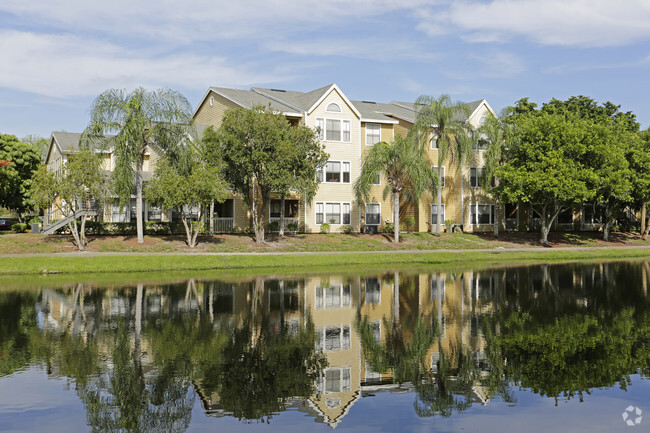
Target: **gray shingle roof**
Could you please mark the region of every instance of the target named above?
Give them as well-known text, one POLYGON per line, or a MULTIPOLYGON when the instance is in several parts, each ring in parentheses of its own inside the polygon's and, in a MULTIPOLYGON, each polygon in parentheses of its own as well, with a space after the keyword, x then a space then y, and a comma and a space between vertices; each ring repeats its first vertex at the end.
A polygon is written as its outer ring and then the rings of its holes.
POLYGON ((258 93, 251 90, 245 90, 211 87, 212 90, 241 106, 245 108, 251 108, 257 105, 268 106, 270 105, 273 110, 284 112, 292 112, 297 110, 295 108, 285 103, 272 99, 267 96, 258 93))

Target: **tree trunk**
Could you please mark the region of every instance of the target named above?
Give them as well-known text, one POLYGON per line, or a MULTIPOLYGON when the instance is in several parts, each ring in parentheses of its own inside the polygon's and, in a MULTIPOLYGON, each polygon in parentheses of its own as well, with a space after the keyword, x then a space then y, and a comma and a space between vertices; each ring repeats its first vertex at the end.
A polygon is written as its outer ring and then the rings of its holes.
POLYGON ((603 239, 604 241, 608 241, 609 239, 609 235, 611 224, 611 220, 610 222, 608 218, 607 220, 603 225, 603 239))
POLYGON ((393 213, 394 235, 394 239, 397 244, 399 241, 399 192, 393 191, 393 213))
POLYGON ((280 218, 279 235, 280 237, 284 236, 285 218, 285 195, 284 192, 281 196, 281 207, 280 218))
POLYGON ((144 243, 143 232, 143 199, 142 195, 143 185, 142 177, 144 156, 144 148, 140 155, 137 163, 136 172, 136 179, 135 183, 136 191, 136 216, 137 238, 138 243, 144 243))
POLYGON ((650 226, 650 225, 646 223, 647 213, 647 203, 643 201, 641 209, 641 230, 642 240, 646 240, 648 233, 648 226, 650 226))
POLYGON ((214 212, 215 202, 213 199, 210 204, 209 213, 209 234, 212 235, 214 234, 214 212))
POLYGON ((195 229, 193 225, 192 226, 192 232, 191 230, 192 235, 190 247, 193 248, 196 246, 197 242, 198 235, 200 231, 202 216, 203 218, 203 213, 201 204, 199 204, 198 207, 197 224, 195 229))
POLYGON ((464 218, 464 189, 463 174, 462 167, 463 169, 462 160, 461 158, 459 171, 460 173, 460 195, 461 213, 461 217, 460 224, 464 226, 465 221, 464 218))
POLYGON ((498 239, 499 233, 499 200, 497 197, 495 200, 494 221, 494 237, 498 239))
POLYGON ((139 283, 137 286, 136 296, 135 315, 134 356, 135 362, 139 364, 141 360, 141 340, 142 318, 143 290, 143 284, 139 283))
POLYGON ((540 242, 544 245, 549 245, 548 239, 548 235, 550 228, 551 223, 548 219, 546 211, 546 207, 543 207, 540 216, 541 233, 540 242))
MULTIPOLYGON (((439 180, 439 185, 437 197, 437 203, 436 220, 437 218, 436 227, 436 234, 439 236, 441 233, 441 227, 440 229, 441 221, 441 200, 442 184, 439 180)), ((439 160, 438 167, 438 177, 440 180, 441 170, 440 166, 441 162, 439 160)))

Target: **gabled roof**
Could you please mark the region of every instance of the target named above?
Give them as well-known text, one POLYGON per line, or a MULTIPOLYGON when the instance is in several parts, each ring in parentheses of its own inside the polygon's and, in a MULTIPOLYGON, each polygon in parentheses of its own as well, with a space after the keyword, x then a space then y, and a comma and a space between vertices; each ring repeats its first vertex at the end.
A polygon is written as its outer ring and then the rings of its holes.
MULTIPOLYGON (((268 106, 270 105, 272 109, 283 113, 296 111, 295 108, 287 104, 271 98, 267 96, 251 90, 245 90, 211 87, 210 90, 220 95, 241 107, 249 109, 257 105, 268 106)), ((204 102, 202 101, 199 107, 204 102)))

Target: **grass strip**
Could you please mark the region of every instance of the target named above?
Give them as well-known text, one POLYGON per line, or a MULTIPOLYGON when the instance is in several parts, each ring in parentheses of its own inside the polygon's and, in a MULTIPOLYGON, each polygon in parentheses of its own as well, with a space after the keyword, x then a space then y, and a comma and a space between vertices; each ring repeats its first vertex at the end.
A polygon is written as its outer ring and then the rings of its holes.
POLYGON ((650 249, 627 249, 569 250, 556 251, 550 250, 540 250, 521 252, 509 252, 503 250, 491 252, 433 252, 389 254, 346 253, 329 255, 307 254, 296 255, 288 254, 266 255, 177 255, 173 254, 84 256, 74 257, 41 256, 33 257, 3 257, 0 275, 9 276, 48 274, 83 274, 106 273, 192 271, 227 270, 239 269, 246 270, 263 268, 278 272, 289 273, 297 271, 304 272, 309 268, 315 270, 326 268, 339 270, 350 267, 376 266, 383 265, 394 267, 419 265, 487 263, 502 263, 506 262, 523 263, 538 262, 536 263, 582 260, 615 259, 626 259, 650 257, 650 249))

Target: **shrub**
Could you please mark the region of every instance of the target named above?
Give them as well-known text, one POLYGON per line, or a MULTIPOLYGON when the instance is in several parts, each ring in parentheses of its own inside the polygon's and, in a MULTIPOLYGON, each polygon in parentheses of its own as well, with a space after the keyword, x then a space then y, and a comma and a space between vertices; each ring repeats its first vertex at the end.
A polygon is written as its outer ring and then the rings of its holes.
POLYGON ((15 223, 11 225, 11 227, 12 231, 16 233, 25 233, 27 229, 27 224, 25 223, 15 223))
POLYGON ((321 233, 325 234, 330 233, 331 228, 329 223, 322 223, 320 227, 320 233, 321 233))
POLYGON ((406 217, 403 219, 403 223, 406 228, 406 229, 409 233, 415 226, 415 218, 413 217, 406 217))
POLYGON ((288 232, 297 233, 299 229, 299 225, 297 222, 294 222, 287 224, 287 230, 288 232))
POLYGON ((341 227, 341 231, 346 234, 351 234, 353 231, 353 227, 350 225, 345 225, 341 227))
POLYGON ((41 217, 37 216, 35 216, 29 219, 29 223, 41 223, 43 222, 41 217))
POLYGON ((274 221, 267 224, 266 229, 267 233, 275 232, 279 232, 280 224, 278 221, 274 221))
POLYGON ((382 225, 380 229, 381 233, 388 234, 393 234, 394 232, 394 224, 392 223, 387 223, 383 225, 382 225))

